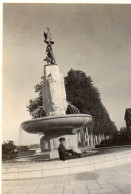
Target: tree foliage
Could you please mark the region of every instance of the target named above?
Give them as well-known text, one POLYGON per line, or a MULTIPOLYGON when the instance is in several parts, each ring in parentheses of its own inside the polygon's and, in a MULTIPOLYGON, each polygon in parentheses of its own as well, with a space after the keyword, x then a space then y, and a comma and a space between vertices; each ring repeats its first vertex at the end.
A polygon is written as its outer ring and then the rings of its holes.
POLYGON ((16 151, 17 147, 14 143, 13 141, 6 141, 8 142, 3 142, 2 147, 2 158, 5 159, 11 159, 15 157, 17 152, 16 151))
MULTIPOLYGON (((89 114, 93 116, 94 126, 94 132, 97 134, 101 133, 102 134, 108 135, 113 133, 117 130, 115 125, 111 120, 107 111, 101 101, 100 94, 98 90, 93 84, 93 82, 90 76, 88 78, 84 72, 78 70, 76 71, 72 69, 68 72, 68 74, 65 78, 65 85, 67 97, 67 101, 71 104, 73 105, 80 110, 80 113, 87 114, 89 114)), ((35 87, 35 92, 39 93, 38 94, 38 97, 35 99, 31 99, 29 102, 29 106, 28 104, 27 109, 30 113, 33 119, 34 118, 38 118, 46 115, 46 113, 42 106, 42 85, 38 83, 35 87)))
POLYGON ((34 86, 36 94, 37 93, 38 93, 38 97, 34 99, 34 98, 29 101, 29 105, 27 106, 27 110, 28 110, 32 117, 33 118, 38 118, 42 117, 46 115, 46 113, 42 105, 42 84, 40 83, 41 84, 36 84, 38 85, 34 86))
POLYGON ((112 122, 106 109, 102 103, 101 101, 100 94, 98 90, 93 84, 93 82, 90 76, 88 78, 84 72, 78 70, 76 71, 72 69, 68 72, 67 78, 66 76, 65 79, 65 84, 67 97, 67 101, 76 106, 80 111, 80 113, 87 114, 89 114, 93 116, 94 126, 94 132, 97 134, 101 133, 107 135, 112 134, 115 130, 116 132, 116 127, 114 123, 112 122))
POLYGON ((103 140, 100 144, 100 145, 95 146, 97 147, 103 147, 116 146, 127 145, 131 145, 131 131, 127 130, 126 127, 123 127, 119 130, 121 131, 115 131, 113 135, 107 140, 103 140))

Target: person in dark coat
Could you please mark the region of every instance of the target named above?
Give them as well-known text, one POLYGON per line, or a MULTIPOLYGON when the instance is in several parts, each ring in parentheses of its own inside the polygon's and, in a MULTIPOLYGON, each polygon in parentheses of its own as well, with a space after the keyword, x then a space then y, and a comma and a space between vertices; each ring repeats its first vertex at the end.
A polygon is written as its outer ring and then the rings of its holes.
POLYGON ((65 137, 64 139, 63 137, 59 139, 60 143, 59 147, 58 148, 59 156, 60 160, 64 160, 63 161, 65 160, 79 158, 81 157, 81 154, 80 153, 76 153, 75 151, 71 149, 67 150, 65 147, 64 142, 65 144, 65 137))

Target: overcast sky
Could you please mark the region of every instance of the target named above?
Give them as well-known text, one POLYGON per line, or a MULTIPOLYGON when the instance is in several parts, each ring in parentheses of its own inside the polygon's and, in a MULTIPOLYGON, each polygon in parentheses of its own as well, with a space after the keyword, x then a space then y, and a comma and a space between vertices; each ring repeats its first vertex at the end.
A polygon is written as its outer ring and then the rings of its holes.
MULTIPOLYGON (((91 76, 94 82, 94 85, 100 90, 102 101, 109 113, 111 118, 115 123, 118 128, 125 126, 124 116, 125 112, 125 109, 131 107, 131 5, 114 5, 64 4, 4 4, 3 13, 4 14, 3 19, 3 140, 9 139, 19 143, 19 131, 21 122, 22 122, 31 118, 26 109, 29 100, 35 96, 34 89, 34 85, 40 82, 43 71, 46 44, 44 44, 43 31, 47 26, 50 27, 55 45, 53 46, 57 64, 59 65, 61 73, 65 76, 70 69, 81 70, 85 72, 87 76, 91 76)), ((26 139, 22 140, 25 143, 32 139, 39 141, 37 135, 26 135, 26 139)), ((22 131, 22 136, 25 136, 22 131)))

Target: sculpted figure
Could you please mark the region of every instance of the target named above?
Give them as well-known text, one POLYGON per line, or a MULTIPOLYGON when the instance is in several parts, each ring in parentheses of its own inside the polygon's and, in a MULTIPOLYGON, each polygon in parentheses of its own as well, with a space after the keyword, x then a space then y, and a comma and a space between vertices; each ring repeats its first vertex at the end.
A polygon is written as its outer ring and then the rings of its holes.
POLYGON ((46 51, 47 55, 45 59, 43 60, 47 61, 48 64, 55 64, 55 58, 53 53, 52 44, 54 44, 54 41, 52 41, 52 36, 49 28, 47 28, 45 32, 44 30, 44 36, 45 40, 44 41, 47 45, 46 51))

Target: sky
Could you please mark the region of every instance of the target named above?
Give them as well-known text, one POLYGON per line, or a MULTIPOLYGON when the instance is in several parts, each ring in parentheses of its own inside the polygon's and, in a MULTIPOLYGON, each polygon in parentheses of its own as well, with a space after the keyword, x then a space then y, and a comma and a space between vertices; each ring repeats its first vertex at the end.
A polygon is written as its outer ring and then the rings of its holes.
POLYGON ((20 125, 24 121, 31 119, 31 117, 26 108, 31 98, 35 98, 34 86, 41 81, 41 76, 43 75, 43 71, 46 46, 44 42, 43 31, 48 27, 50 28, 54 42, 53 48, 56 62, 59 66, 61 72, 66 76, 68 71, 72 68, 75 70, 81 70, 85 72, 87 76, 91 76, 94 84, 99 90, 103 104, 107 109, 111 118, 115 123, 118 129, 125 126, 124 114, 126 108, 131 108, 131 24, 131 5, 127 5, 81 4, 29 4, 27 3, 23 4, 5 3, 3 7, 3 88, 2 95, 3 99, 2 103, 3 107, 2 112, 2 140, 13 140, 17 144, 27 144, 40 142, 38 135, 31 135, 24 132, 20 129, 20 125))

